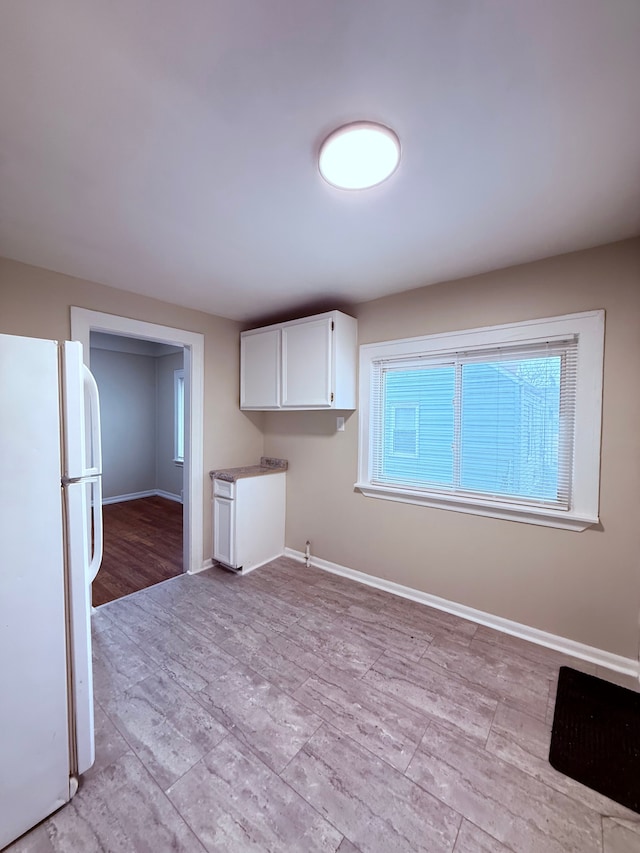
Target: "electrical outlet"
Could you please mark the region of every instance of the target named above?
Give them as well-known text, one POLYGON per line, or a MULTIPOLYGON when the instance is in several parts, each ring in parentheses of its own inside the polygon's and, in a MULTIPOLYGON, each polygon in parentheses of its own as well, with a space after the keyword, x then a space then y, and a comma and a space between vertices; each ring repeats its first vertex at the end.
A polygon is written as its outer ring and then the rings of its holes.
POLYGON ((340 416, 336 418, 336 425, 337 431, 344 431, 345 429, 345 418, 340 416))

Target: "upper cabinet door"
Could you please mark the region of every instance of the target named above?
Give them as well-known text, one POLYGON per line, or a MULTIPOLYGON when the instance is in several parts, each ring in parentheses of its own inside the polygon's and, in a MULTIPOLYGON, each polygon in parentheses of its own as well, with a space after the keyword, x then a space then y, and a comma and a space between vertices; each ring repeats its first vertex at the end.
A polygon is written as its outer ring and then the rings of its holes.
POLYGON ((240 406, 245 409, 280 409, 280 362, 281 330, 277 328, 249 333, 244 333, 241 337, 241 361, 240 406))
POLYGON ((282 329, 282 408, 332 407, 333 403, 332 384, 332 335, 333 319, 327 316, 316 319, 309 319, 298 322, 285 324, 282 329))

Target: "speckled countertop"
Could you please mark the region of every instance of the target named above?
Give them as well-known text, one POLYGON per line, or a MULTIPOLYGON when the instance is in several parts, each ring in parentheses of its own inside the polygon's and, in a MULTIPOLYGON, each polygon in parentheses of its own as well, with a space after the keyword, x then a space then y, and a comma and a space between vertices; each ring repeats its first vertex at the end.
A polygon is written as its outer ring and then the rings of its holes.
POLYGON ((259 464, 226 469, 213 470, 209 472, 212 480, 217 479, 232 482, 242 478, 259 476, 269 474, 280 473, 288 469, 288 461, 284 459, 280 459, 269 457, 261 457, 259 464))

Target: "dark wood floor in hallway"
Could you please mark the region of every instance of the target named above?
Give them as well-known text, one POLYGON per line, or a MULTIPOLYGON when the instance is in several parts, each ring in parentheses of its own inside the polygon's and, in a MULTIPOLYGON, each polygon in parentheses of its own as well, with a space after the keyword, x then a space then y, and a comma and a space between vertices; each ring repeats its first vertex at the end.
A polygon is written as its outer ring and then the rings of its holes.
POLYGON ((182 504, 159 497, 150 497, 103 506, 104 538, 104 554, 102 564, 92 588, 92 602, 95 607, 183 573, 183 541, 182 504))

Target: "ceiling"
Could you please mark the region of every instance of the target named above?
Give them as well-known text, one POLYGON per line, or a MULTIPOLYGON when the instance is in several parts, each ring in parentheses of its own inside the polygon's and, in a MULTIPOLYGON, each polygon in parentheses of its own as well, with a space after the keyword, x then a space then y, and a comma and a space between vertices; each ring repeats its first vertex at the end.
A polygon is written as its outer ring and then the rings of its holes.
POLYGON ((640 1, 632 0, 201 0, 4 0, 0 5, 0 255, 245 322, 319 301, 341 305, 640 234, 640 1), (360 192, 341 192, 324 183, 316 167, 319 144, 334 127, 359 119, 378 120, 396 129, 404 149, 400 168, 386 184, 360 192))

